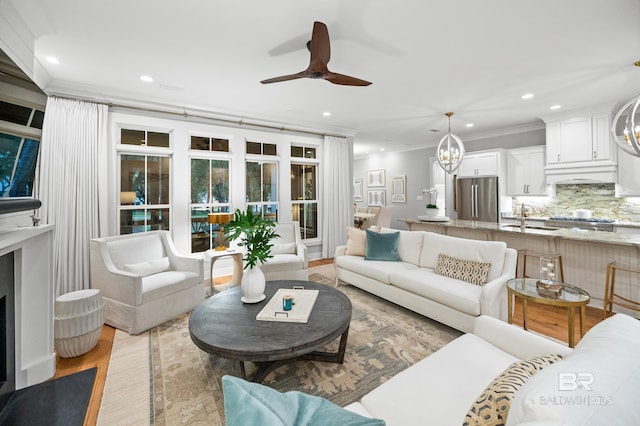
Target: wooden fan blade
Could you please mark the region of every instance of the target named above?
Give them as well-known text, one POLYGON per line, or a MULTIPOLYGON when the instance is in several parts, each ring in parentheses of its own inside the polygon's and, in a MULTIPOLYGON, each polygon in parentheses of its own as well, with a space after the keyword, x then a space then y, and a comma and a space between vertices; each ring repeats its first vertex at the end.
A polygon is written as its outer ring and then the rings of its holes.
POLYGON ((261 81, 262 84, 266 84, 285 81, 291 80, 308 77, 307 73, 304 71, 294 74, 281 76, 268 79, 261 81))
POLYGON ((349 76, 337 73, 332 72, 328 72, 323 75, 323 79, 335 84, 343 85, 358 86, 367 86, 373 83, 364 80, 349 76))
POLYGON ((311 42, 311 62, 318 60, 322 62, 322 64, 326 66, 330 59, 330 41, 327 27, 324 23, 315 21, 314 24, 311 42))

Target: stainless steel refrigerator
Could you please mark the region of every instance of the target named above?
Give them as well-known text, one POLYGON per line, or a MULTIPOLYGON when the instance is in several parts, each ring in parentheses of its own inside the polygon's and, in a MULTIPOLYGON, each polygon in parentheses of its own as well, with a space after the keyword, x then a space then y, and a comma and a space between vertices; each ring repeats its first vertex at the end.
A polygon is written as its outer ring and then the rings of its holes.
POLYGON ((461 178, 457 179, 456 197, 457 199, 457 213, 458 219, 491 222, 499 222, 499 214, 498 177, 479 177, 477 178, 461 178))

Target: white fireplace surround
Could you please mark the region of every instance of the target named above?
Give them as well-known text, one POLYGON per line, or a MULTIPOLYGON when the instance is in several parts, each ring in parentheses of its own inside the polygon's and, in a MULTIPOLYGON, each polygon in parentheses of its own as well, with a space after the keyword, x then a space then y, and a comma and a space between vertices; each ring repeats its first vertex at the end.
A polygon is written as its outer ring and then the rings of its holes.
POLYGON ((0 256, 14 252, 15 298, 15 370, 16 390, 46 381, 54 375, 56 359, 54 348, 54 295, 52 249, 53 251, 53 225, 43 225, 36 227, 30 226, 0 227, 0 256))

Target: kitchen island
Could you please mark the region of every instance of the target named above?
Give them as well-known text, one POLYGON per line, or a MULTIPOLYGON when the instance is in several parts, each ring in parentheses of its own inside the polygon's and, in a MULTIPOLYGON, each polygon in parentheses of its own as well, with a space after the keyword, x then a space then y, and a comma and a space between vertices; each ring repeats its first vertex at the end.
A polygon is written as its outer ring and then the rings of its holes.
MULTIPOLYGON (((532 225, 522 230, 519 225, 457 220, 445 222, 427 222, 414 219, 401 219, 413 231, 426 231, 464 238, 484 240, 503 241, 510 247, 517 250, 524 249, 547 254, 561 254, 563 261, 565 282, 586 290, 591 296, 590 306, 602 309, 606 280, 607 265, 613 261, 634 265, 640 265, 640 235, 611 232, 567 229, 553 229, 548 227, 532 225)), ((616 280, 616 288, 623 295, 633 300, 640 300, 640 288, 638 284, 640 277, 621 274, 616 280)), ((638 318, 638 313, 614 306, 615 311, 624 312, 638 318)))

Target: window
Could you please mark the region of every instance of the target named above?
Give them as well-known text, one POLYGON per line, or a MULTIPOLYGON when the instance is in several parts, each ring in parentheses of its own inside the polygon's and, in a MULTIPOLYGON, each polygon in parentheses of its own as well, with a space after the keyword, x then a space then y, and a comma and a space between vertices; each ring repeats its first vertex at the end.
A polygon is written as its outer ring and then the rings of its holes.
POLYGON ((33 186, 40 142, 37 140, 23 137, 11 134, 0 133, 0 197, 14 197, 31 196, 33 191, 33 186))
POLYGON ((208 224, 208 213, 231 213, 230 194, 230 161, 226 159, 198 158, 191 158, 191 245, 193 253, 205 251, 215 246, 222 245, 228 245, 228 241, 216 241, 219 236, 219 224, 208 224))
POLYGON ((316 159, 316 148, 311 147, 297 146, 291 146, 291 157, 295 158, 299 158, 316 159))
POLYGON ((249 154, 267 155, 272 156, 277 156, 277 148, 275 144, 271 144, 258 142, 254 142, 246 141, 246 153, 249 154))
POLYGON ((248 205, 252 206, 252 210, 254 215, 258 214, 265 218, 275 221, 278 221, 278 164, 274 162, 264 162, 246 161, 246 200, 248 205))
POLYGON ((44 116, 44 112, 33 108, 2 101, 0 101, 0 121, 4 121, 41 130, 44 116))
POLYGON ((302 239, 318 238, 318 212, 317 189, 317 164, 297 164, 291 163, 291 190, 292 216, 293 220, 299 222, 302 239))
POLYGON ((121 144, 154 147, 163 147, 168 148, 170 144, 169 134, 142 130, 121 129, 121 144))
POLYGON ((120 154, 120 205, 119 209, 120 225, 120 234, 126 234, 156 230, 169 230, 170 208, 170 157, 161 155, 129 154, 120 154))
POLYGON ((224 139, 205 137, 195 136, 191 136, 191 149, 194 150, 210 151, 223 152, 229 152, 229 139, 224 139))

